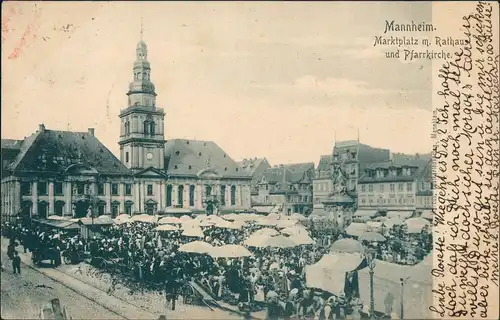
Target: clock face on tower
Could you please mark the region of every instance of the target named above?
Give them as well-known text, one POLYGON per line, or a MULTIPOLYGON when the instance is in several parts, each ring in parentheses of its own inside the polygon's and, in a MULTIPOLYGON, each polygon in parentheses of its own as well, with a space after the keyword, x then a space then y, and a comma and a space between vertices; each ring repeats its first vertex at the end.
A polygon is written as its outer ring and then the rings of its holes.
POLYGON ((149 153, 146 154, 146 158, 149 160, 152 160, 153 158, 153 154, 149 152, 149 153))

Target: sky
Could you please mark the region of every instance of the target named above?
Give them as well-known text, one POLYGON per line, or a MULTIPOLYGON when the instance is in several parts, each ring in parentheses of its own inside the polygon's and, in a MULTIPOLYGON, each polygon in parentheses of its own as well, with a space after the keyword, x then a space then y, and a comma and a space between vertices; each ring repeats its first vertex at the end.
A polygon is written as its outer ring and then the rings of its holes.
POLYGON ((2 138, 21 138, 31 135, 42 122, 47 129, 81 131, 94 126, 97 137, 114 153, 118 155, 119 111, 127 107, 127 87, 133 76, 132 69, 143 17, 144 35, 152 70, 151 78, 157 88, 157 105, 165 110, 165 139, 179 138, 213 140, 234 159, 265 157, 272 163, 318 162, 320 155, 330 154, 335 141, 357 139, 366 144, 405 153, 429 153, 432 147, 432 80, 431 63, 409 63, 384 57, 384 50, 373 46, 374 37, 383 35, 385 20, 412 21, 432 21, 432 9, 430 3, 278 2, 151 2, 26 3, 2 2, 2 138))

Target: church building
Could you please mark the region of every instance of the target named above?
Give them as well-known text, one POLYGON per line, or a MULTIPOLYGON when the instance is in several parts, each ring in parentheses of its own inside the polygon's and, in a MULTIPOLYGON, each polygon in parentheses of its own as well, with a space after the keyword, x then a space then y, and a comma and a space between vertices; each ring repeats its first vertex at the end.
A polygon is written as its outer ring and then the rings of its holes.
POLYGON ((47 130, 42 124, 36 133, 23 140, 2 139, 2 216, 32 216, 45 217, 49 215, 76 216, 85 216, 89 207, 95 207, 96 215, 107 214, 114 216, 123 213, 129 214, 167 212, 234 212, 250 210, 252 176, 247 173, 214 142, 184 139, 165 140, 164 123, 165 111, 157 106, 155 87, 151 79, 151 71, 146 43, 141 39, 136 48, 136 59, 133 66, 133 79, 129 86, 127 107, 120 112, 121 125, 119 138, 120 152, 119 160, 95 137, 93 128, 86 133, 47 130))

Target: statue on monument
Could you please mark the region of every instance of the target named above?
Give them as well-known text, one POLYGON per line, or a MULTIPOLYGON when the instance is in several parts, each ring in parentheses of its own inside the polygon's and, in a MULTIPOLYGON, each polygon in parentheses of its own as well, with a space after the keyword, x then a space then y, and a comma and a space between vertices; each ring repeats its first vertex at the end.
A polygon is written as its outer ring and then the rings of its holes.
POLYGON ((334 171, 332 175, 333 185, 334 194, 339 195, 347 194, 346 193, 347 190, 346 185, 346 180, 342 172, 340 167, 337 167, 334 171))

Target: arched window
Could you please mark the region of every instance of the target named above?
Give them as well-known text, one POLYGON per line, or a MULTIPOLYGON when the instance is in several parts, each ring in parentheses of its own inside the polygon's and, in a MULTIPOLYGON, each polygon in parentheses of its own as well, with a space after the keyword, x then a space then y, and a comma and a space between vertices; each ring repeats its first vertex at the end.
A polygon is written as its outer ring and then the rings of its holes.
POLYGON ((220 188, 220 202, 222 206, 225 206, 226 204, 226 187, 225 185, 221 185, 220 188))
POLYGON ((231 204, 232 206, 236 205, 236 186, 232 185, 234 186, 231 186, 231 204))
POLYGON ((179 185, 178 190, 178 198, 177 205, 180 207, 184 206, 183 205, 184 186, 183 185, 179 185))
POLYGON ((150 127, 149 125, 149 121, 147 120, 143 122, 144 129, 143 127, 144 134, 149 134, 150 127))
POLYGON ((166 192, 166 199, 167 207, 171 207, 172 205, 172 185, 167 185, 166 192))
POLYGON ((206 185, 205 188, 205 194, 208 198, 210 196, 212 192, 212 188, 211 185, 206 185))
POLYGON ((125 124, 125 133, 126 135, 130 134, 131 130, 130 129, 130 121, 127 121, 125 124))
POLYGON ((195 205, 195 186, 193 185, 191 185, 189 191, 189 205, 190 207, 194 207, 195 205))
POLYGON ((150 129, 149 131, 151 135, 155 135, 155 123, 156 122, 152 121, 148 124, 150 125, 150 129))

